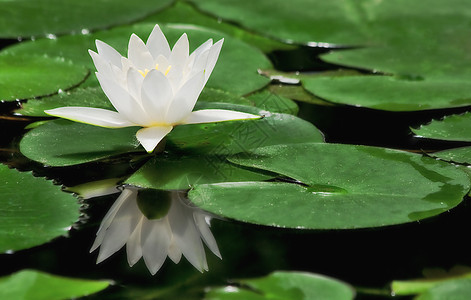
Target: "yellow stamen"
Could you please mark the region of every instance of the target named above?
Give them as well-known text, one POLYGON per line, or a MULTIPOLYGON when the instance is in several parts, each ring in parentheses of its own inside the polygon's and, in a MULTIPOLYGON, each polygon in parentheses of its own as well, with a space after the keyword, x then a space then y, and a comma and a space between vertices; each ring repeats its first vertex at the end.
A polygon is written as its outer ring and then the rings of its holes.
POLYGON ((148 69, 143 70, 145 71, 138 70, 138 71, 144 78, 146 76, 149 71, 148 69))
POLYGON ((156 64, 155 69, 158 70, 159 66, 159 64, 156 64))
POLYGON ((165 75, 167 75, 169 72, 171 68, 171 65, 169 65, 164 74, 165 75))

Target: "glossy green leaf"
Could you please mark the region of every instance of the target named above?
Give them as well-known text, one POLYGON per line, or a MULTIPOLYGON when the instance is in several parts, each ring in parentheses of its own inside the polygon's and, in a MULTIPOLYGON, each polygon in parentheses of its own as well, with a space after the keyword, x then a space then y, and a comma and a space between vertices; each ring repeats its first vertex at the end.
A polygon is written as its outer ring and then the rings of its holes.
POLYGON ((74 299, 96 293, 108 287, 111 282, 105 281, 80 279, 57 276, 34 270, 23 270, 10 275, 0 278, 0 299, 17 300, 51 300, 74 299))
MULTIPOLYGON (((2 208, 0 212, 0 253, 19 250, 33 247, 48 242, 54 238, 66 234, 73 223, 78 220, 79 214, 79 205, 76 199, 73 195, 62 192, 60 186, 56 186, 50 181, 40 178, 35 177, 29 172, 22 173, 15 170, 11 169, 4 165, 0 165, 0 176, 2 184, 0 187, 0 204, 2 208)), ((0 297, 2 300, 7 298, 0 297)))
POLYGON ((261 91, 250 95, 249 94, 248 99, 253 100, 256 106, 265 110, 277 113, 284 113, 296 115, 299 109, 296 103, 292 100, 288 98, 278 94, 273 93, 269 89, 265 89, 261 91))
MULTIPOLYGON (((208 155, 225 155, 247 151, 256 147, 286 143, 323 142, 323 135, 310 123, 291 115, 279 114, 271 114, 261 119, 176 126, 167 137, 167 150, 179 152, 183 151, 208 155)), ((47 165, 56 166, 64 166, 84 163, 102 159, 121 154, 135 152, 143 154, 145 153, 135 137, 135 133, 141 127, 132 127, 117 129, 110 129, 63 120, 55 120, 30 130, 23 138, 20 143, 20 151, 29 158, 47 165)), ((232 109, 256 114, 261 112, 258 108, 220 103, 200 103, 201 108, 210 108, 232 109)))
POLYGON ((211 156, 178 156, 158 155, 148 162, 124 182, 126 183, 141 187, 157 189, 187 189, 196 184, 224 182, 249 181, 259 181, 273 178, 273 176, 269 176, 242 168, 227 162, 224 156, 213 155, 211 156))
POLYGON ((424 275, 428 277, 424 278, 408 280, 397 280, 393 281, 391 285, 392 293, 397 296, 415 295, 423 293, 433 288, 438 285, 442 284, 448 281, 457 280, 466 278, 471 280, 471 273, 469 268, 460 266, 456 266, 448 272, 442 269, 434 270, 424 270, 424 275))
POLYGON ((0 38, 11 38, 37 36, 50 36, 51 34, 78 33, 82 33, 98 29, 102 29, 121 24, 127 24, 140 19, 146 16, 150 13, 156 12, 170 5, 174 1, 170 0, 152 1, 154 0, 139 0, 132 2, 121 0, 115 0, 111 3, 106 0, 83 0, 79 1, 71 0, 0 0, 0 13, 2 17, 0 20, 0 38))
MULTIPOLYGON (((214 41, 224 38, 224 44, 216 66, 206 86, 235 94, 240 96, 259 89, 267 84, 269 80, 258 74, 257 69, 271 68, 271 63, 259 50, 241 41, 224 34, 201 27, 187 25, 161 26, 169 42, 172 46, 185 31, 188 35, 191 51, 211 37, 214 41)), ((109 44, 122 54, 126 53, 130 34, 135 33, 145 41, 155 25, 148 23, 116 28, 87 35, 64 36, 54 40, 45 39, 21 43, 7 49, 7 53, 46 53, 51 56, 60 56, 71 60, 78 64, 83 64, 91 70, 96 70, 88 53, 88 49, 96 50, 95 39, 101 40, 109 44)), ((90 86, 99 84, 93 75, 87 84, 90 86)))
POLYGON ((88 88, 78 88, 70 91, 59 93, 59 94, 33 101, 29 101, 22 104, 22 108, 16 111, 17 113, 28 116, 46 117, 50 115, 44 114, 44 110, 67 106, 77 106, 101 108, 105 109, 114 110, 114 108, 103 92, 100 87, 92 87, 88 88))
MULTIPOLYGON (((43 112, 44 110, 67 106, 76 106, 91 107, 115 110, 111 103, 105 95, 100 87, 88 87, 86 88, 79 88, 69 91, 34 101, 29 101, 22 104, 22 108, 17 110, 16 112, 23 115, 32 116, 49 116, 43 112)), ((200 106, 201 102, 213 102, 230 103, 242 105, 254 106, 255 104, 250 100, 232 94, 224 91, 208 88, 204 88, 198 100, 195 110, 200 106)))
POLYGON ((424 125, 417 129, 411 129, 417 136, 433 139, 447 140, 454 141, 462 141, 471 142, 471 112, 460 115, 445 116, 443 120, 433 120, 431 123, 424 125))
POLYGON ((12 101, 18 99, 24 99, 42 96, 56 93, 60 90, 65 90, 77 85, 85 79, 89 72, 85 67, 71 63, 73 62, 59 58, 50 58, 46 56, 10 55, 0 55, 0 100, 12 101), (47 71, 47 76, 44 75, 47 71))
POLYGON ((242 29, 228 22, 225 22, 213 16, 209 16, 200 12, 191 5, 185 2, 177 1, 174 5, 156 14, 150 16, 144 19, 143 22, 158 23, 171 23, 184 21, 186 23, 202 26, 216 30, 237 38, 260 49, 266 53, 276 50, 283 49, 292 49, 293 46, 264 37, 242 29))
MULTIPOLYGON (((215 155, 225 155, 248 151, 256 148, 270 145, 287 144, 293 144, 309 142, 323 142, 323 135, 317 128, 310 123, 294 116, 285 114, 274 114, 268 113, 264 118, 256 120, 251 120, 178 126, 169 134, 167 143, 170 149, 215 155)), ((256 110, 243 110, 243 106, 233 107, 224 105, 226 108, 258 114, 256 113, 264 113, 256 110)))
POLYGON ((409 222, 427 218, 445 212, 459 204, 469 189, 469 179, 465 173, 446 163, 411 153, 372 147, 335 144, 308 144, 279 145, 255 149, 249 154, 228 158, 232 162, 248 167, 257 168, 281 174, 299 182, 254 182, 199 185, 189 192, 189 197, 194 203, 204 209, 220 215, 246 222, 279 227, 325 229, 341 229, 384 226, 409 222))
POLYGON ((359 44, 368 39, 368 32, 356 31, 354 36, 348 32, 344 28, 355 29, 361 17, 359 10, 361 5, 343 0, 320 1, 302 0, 294 0, 289 2, 281 0, 267 1, 253 1, 247 0, 235 1, 225 0, 221 1, 217 0, 191 0, 192 3, 202 10, 223 19, 235 22, 255 32, 280 40, 305 44, 312 42, 359 44))
POLYGON ((131 127, 119 129, 111 129, 73 122, 66 120, 54 120, 36 128, 26 133, 20 143, 20 151, 29 158, 47 165, 54 166, 65 166, 84 163, 97 160, 124 153, 133 152, 143 152, 137 140, 135 134, 139 127, 131 127))
POLYGON ((303 80, 304 87, 318 97, 337 103, 391 111, 411 111, 452 107, 471 105, 471 86, 465 82, 450 80, 445 81, 435 80, 411 80, 389 76, 375 76, 370 76, 317 77, 303 80))
POLYGON ((429 155, 448 161, 458 163, 464 163, 471 164, 471 147, 458 147, 460 148, 455 148, 441 151, 432 153, 429 155))
POLYGON ((210 290, 206 295, 205 300, 224 300, 241 299, 260 300, 264 299, 281 300, 350 300, 354 298, 354 292, 352 288, 346 284, 337 280, 323 276, 315 274, 299 272, 286 272, 278 271, 272 273, 265 277, 254 279, 236 280, 244 286, 241 288, 229 286, 225 288, 221 288, 210 290))
POLYGON ((468 300, 471 294, 471 279, 460 279, 458 280, 453 280, 447 281, 432 288, 417 297, 416 300, 468 300))

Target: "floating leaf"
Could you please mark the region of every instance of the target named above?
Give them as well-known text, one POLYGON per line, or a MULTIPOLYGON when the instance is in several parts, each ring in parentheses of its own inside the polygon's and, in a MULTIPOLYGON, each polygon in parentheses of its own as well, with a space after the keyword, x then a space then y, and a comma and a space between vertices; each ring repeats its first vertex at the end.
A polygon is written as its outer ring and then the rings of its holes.
POLYGON ((322 77, 303 79, 304 87, 315 95, 332 102, 351 105, 391 111, 411 111, 444 108, 471 105, 471 86, 465 82, 453 80, 410 80, 389 76, 344 76, 340 77, 322 77))
POLYGON ((143 166, 129 178, 126 181, 126 183, 146 188, 161 189, 187 189, 196 184, 224 182, 228 181, 232 182, 237 181, 259 181, 273 178, 273 176, 269 176, 242 168, 227 162, 224 156, 219 156, 215 155, 211 156, 170 156, 158 155, 143 166))
POLYGON ((296 115, 299 109, 296 103, 292 100, 281 95, 271 92, 268 88, 261 91, 250 95, 247 98, 255 102, 255 106, 256 106, 265 110, 278 113, 284 113, 296 115))
POLYGON ((255 149, 249 154, 228 158, 232 162, 248 167, 261 169, 287 176, 299 181, 299 184, 283 182, 255 182, 197 185, 189 194, 190 199, 198 206, 213 213, 246 222, 281 227, 323 229, 341 229, 384 226, 414 221, 430 217, 445 212, 459 204, 469 189, 469 180, 465 173, 446 163, 411 153, 372 147, 335 144, 307 144, 279 145, 255 149))
POLYGON ((439 276, 435 277, 429 277, 417 279, 407 280, 397 280, 392 282, 391 287, 394 295, 398 296, 413 295, 420 294, 425 292, 431 289, 436 286, 444 283, 448 281, 466 278, 471 279, 471 273, 469 268, 466 268, 457 266, 451 269, 449 273, 444 270, 440 270, 439 276))
MULTIPOLYGON (((10 169, 4 165, 0 165, 0 176, 2 184, 0 187, 0 204, 2 208, 0 215, 0 253, 8 251, 14 251, 33 247, 45 243, 56 237, 66 234, 73 223, 78 220, 79 214, 79 205, 74 197, 70 194, 62 192, 60 187, 53 185, 51 181, 35 177, 30 173, 21 173, 15 170, 10 169)), ((2 299, 11 299, 9 298, 0 297, 2 299)))
POLYGON ((80 279, 57 276, 34 270, 22 270, 11 275, 0 278, 0 298, 11 300, 51 300, 74 299, 92 294, 100 291, 108 287, 110 283, 109 281, 104 281, 80 279))
MULTIPOLYGON (((323 135, 310 123, 291 115, 277 114, 272 114, 262 119, 176 126, 167 137, 167 150, 180 152, 186 151, 208 155, 224 155, 247 151, 256 147, 284 143, 323 142, 323 135)), ((66 120, 55 120, 30 130, 23 138, 20 143, 20 151, 30 159, 52 166, 64 166, 85 163, 117 155, 136 152, 143 153, 144 149, 138 144, 135 134, 140 127, 131 127, 116 129, 111 129, 73 122, 66 120)), ((255 114, 260 112, 258 108, 220 103, 200 103, 201 108, 211 108, 232 109, 255 114)))
POLYGON ((335 279, 311 273, 278 271, 261 278, 239 280, 235 281, 243 285, 241 288, 229 286, 225 288, 219 288, 211 290, 205 296, 205 300, 234 300, 238 299, 257 300, 269 299, 276 300, 349 300, 354 299, 354 292, 352 288, 346 284, 335 279))
POLYGON ((24 136, 20 143, 20 151, 29 158, 47 165, 56 166, 65 166, 84 163, 97 160, 124 153, 141 151, 138 143, 135 137, 135 134, 139 127, 131 127, 116 129, 111 129, 73 122, 66 120, 54 120, 31 130, 24 136))
POLYGON ((471 293, 471 279, 459 279, 457 280, 452 280, 444 282, 428 290, 414 299, 418 300, 442 300, 446 299, 459 300, 468 300, 471 293))
POLYGON ((18 99, 24 99, 42 96, 56 93, 60 90, 68 89, 78 84, 85 79, 88 74, 88 70, 82 66, 74 64, 70 61, 65 60, 61 58, 50 58, 46 56, 24 55, 5 54, 0 56, 0 100, 12 101, 18 99), (47 76, 44 75, 47 71, 47 76))
MULTIPOLYGON (((234 38, 206 28, 188 25, 160 26, 172 46, 185 31, 188 35, 191 49, 193 50, 211 37, 215 41, 224 38, 224 44, 216 66, 206 86, 229 92, 240 96, 259 89, 268 84, 269 80, 256 72, 258 68, 266 69, 272 67, 270 61, 257 49, 234 38)), ((43 39, 29 42, 24 42, 4 50, 10 53, 46 53, 51 56, 60 56, 71 60, 78 64, 83 64, 91 70, 96 70, 88 53, 88 49, 95 49, 95 39, 101 40, 109 44, 122 54, 126 53, 129 37, 133 32, 144 40, 148 37, 155 24, 139 24, 130 26, 121 27, 88 35, 65 36, 54 40, 43 39)), ((92 75, 90 80, 87 84, 91 86, 99 84, 92 75)))
POLYGON ((461 115, 454 115, 445 117, 443 120, 437 121, 435 120, 428 124, 424 125, 417 129, 411 129, 415 134, 421 137, 444 140, 457 141, 462 141, 471 142, 471 112, 466 113, 461 115))
POLYGON ((458 163, 464 163, 471 164, 471 147, 458 147, 460 148, 455 148, 441 151, 430 154, 431 156, 439 158, 448 161, 458 163))
POLYGON ((287 49, 291 49, 294 47, 265 37, 264 37, 242 29, 227 22, 225 22, 215 17, 209 16, 198 11, 191 5, 185 2, 177 1, 174 5, 166 9, 143 20, 143 22, 158 23, 172 23, 183 19, 187 23, 202 26, 216 30, 237 38, 260 49, 266 53, 268 53, 274 50, 287 49))
POLYGON ((36 36, 47 36, 53 34, 76 33, 82 33, 98 29, 102 29, 121 24, 127 24, 140 19, 146 16, 150 13, 156 12, 170 5, 174 1, 170 0, 155 1, 151 0, 140 0, 133 2, 122 0, 115 0, 111 3, 106 0, 83 0, 79 1, 69 0, 33 0, 11 1, 1 0, 0 38, 12 38, 36 36))

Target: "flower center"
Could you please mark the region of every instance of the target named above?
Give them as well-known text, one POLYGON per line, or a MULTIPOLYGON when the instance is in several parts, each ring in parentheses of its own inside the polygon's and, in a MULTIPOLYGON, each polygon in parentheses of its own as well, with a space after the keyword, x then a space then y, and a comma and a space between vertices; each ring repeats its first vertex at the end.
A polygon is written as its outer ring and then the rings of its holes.
MULTIPOLYGON (((139 70, 138 71, 143 77, 147 77, 146 76, 150 70, 148 69, 143 70, 145 71, 139 70)), ((169 65, 163 74, 166 76, 169 72, 171 69, 171 65, 169 65)), ((156 65, 154 69, 159 70, 159 64, 156 64, 156 65)))

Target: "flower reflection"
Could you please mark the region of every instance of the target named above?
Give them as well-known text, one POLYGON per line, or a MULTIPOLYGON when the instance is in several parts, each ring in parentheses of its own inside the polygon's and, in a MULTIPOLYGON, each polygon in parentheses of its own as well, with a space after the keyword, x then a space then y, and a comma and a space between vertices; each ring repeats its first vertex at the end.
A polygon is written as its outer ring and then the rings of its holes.
POLYGON ((143 256, 146 266, 153 275, 159 270, 168 256, 174 263, 178 263, 183 255, 196 268, 201 272, 209 270, 202 240, 216 256, 221 257, 217 244, 209 228, 209 215, 200 209, 185 203, 184 193, 178 191, 166 192, 158 197, 155 190, 142 190, 127 186, 123 191, 104 218, 98 231, 96 239, 90 251, 91 252, 100 247, 97 263, 101 262, 126 245, 127 257, 131 267, 143 256))
POLYGON ((117 128, 133 126, 144 127, 135 133, 137 138, 146 151, 152 152, 161 140, 177 125, 227 121, 231 120, 250 119, 260 118, 260 116, 235 111, 218 109, 208 109, 192 111, 202 90, 209 78, 216 64, 223 43, 222 39, 215 43, 210 38, 189 55, 189 42, 186 34, 182 35, 171 51, 166 38, 157 24, 145 44, 135 33, 131 36, 128 48, 128 57, 123 57, 114 49, 104 42, 97 40, 96 44, 98 52, 89 51, 97 70, 96 76, 104 92, 117 111, 87 107, 63 107, 44 111, 50 115, 98 126, 110 128, 117 128))

